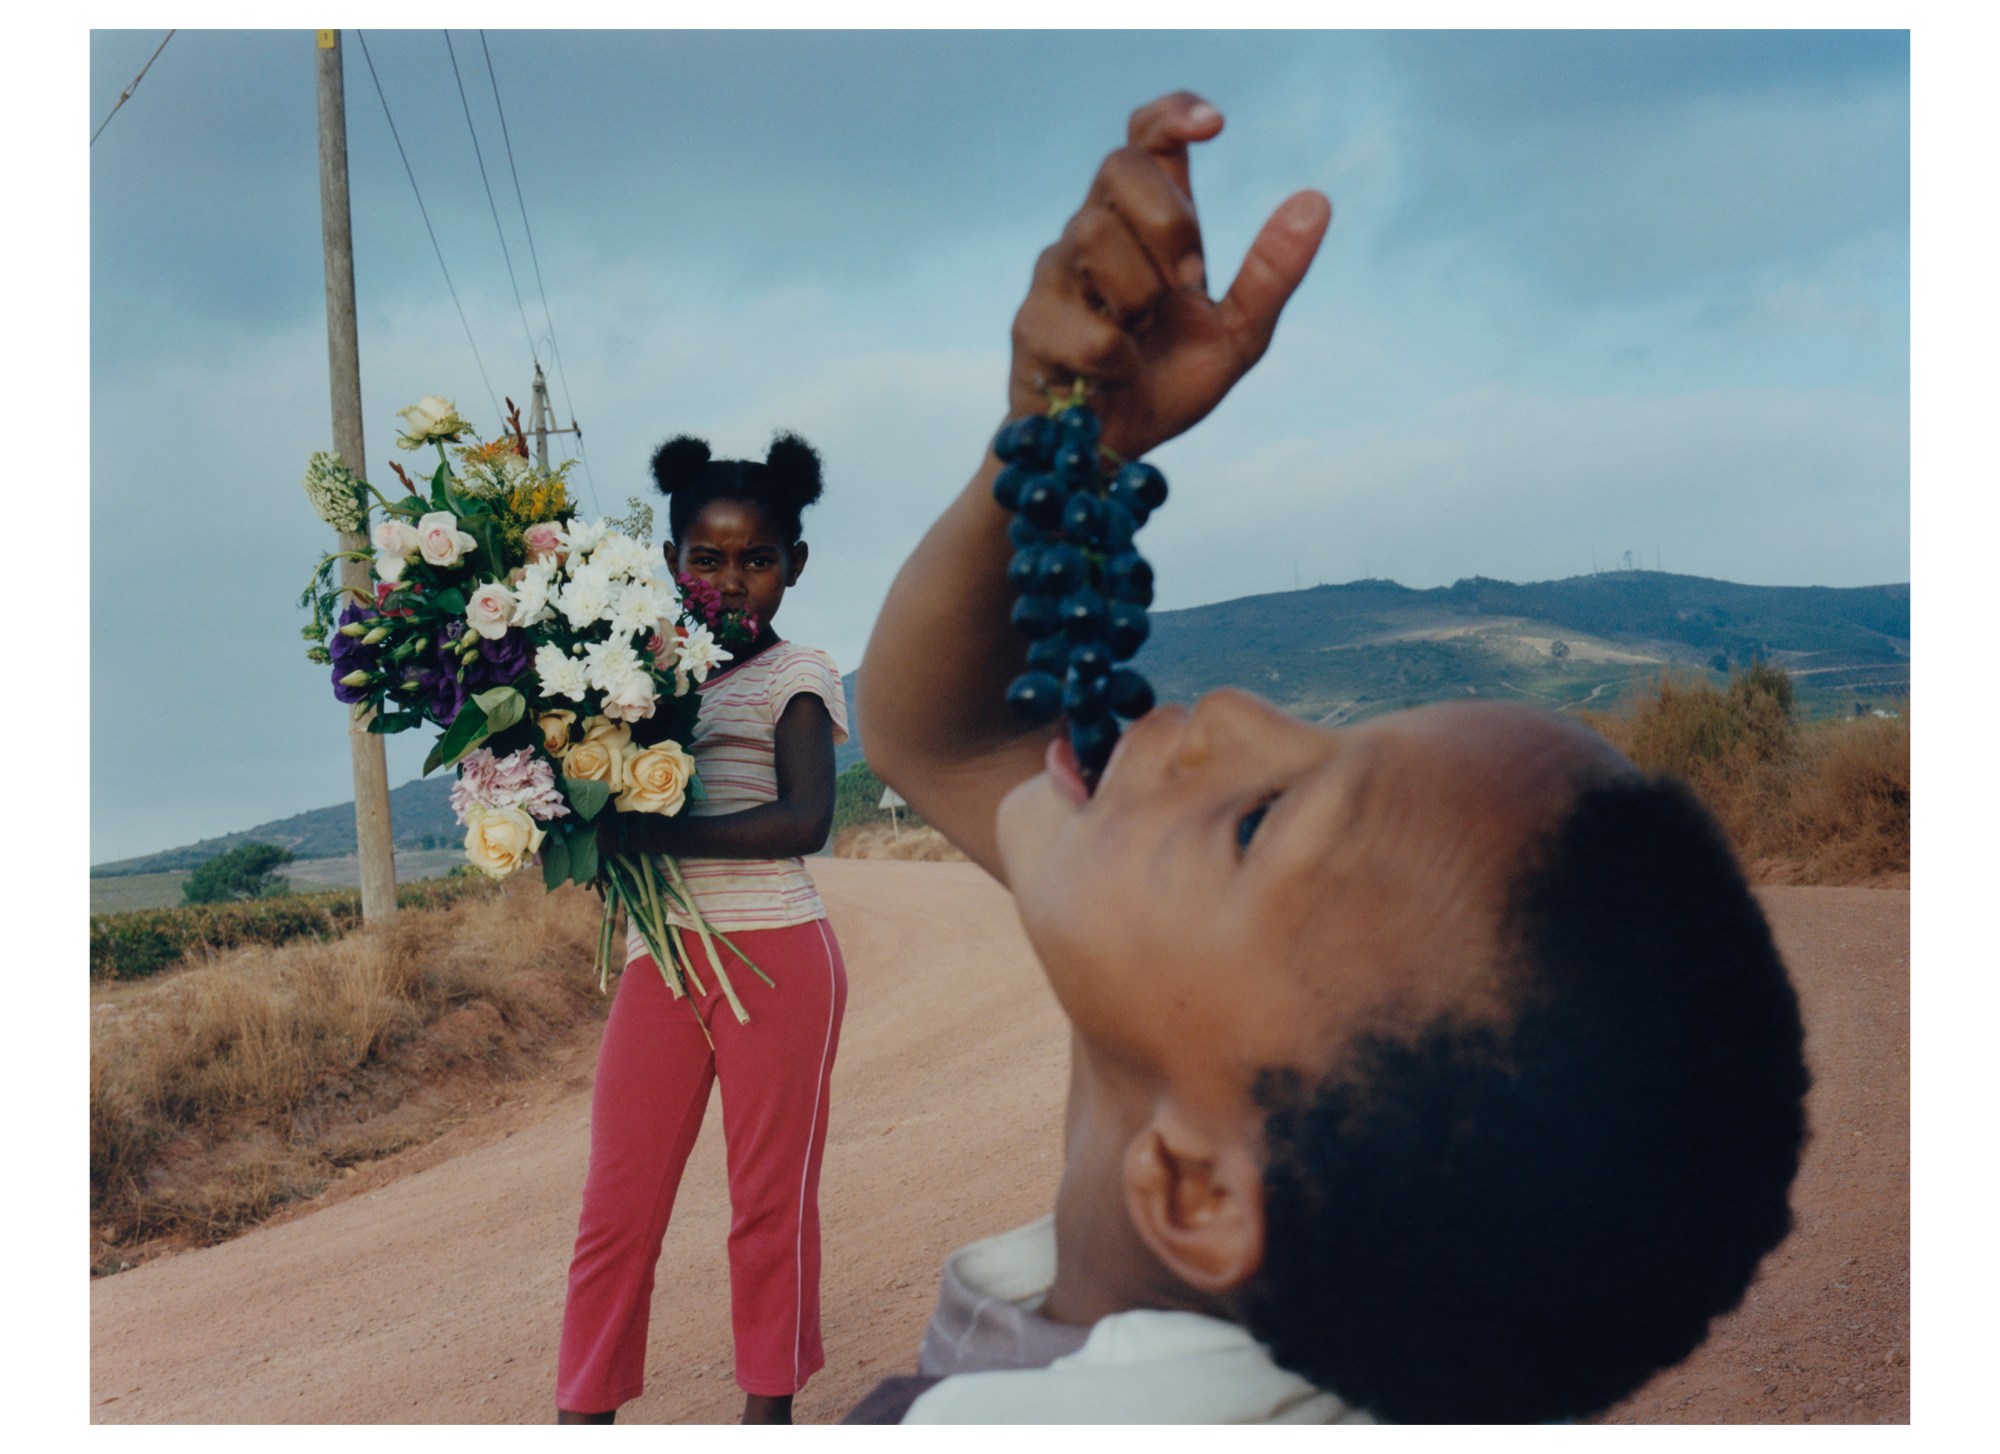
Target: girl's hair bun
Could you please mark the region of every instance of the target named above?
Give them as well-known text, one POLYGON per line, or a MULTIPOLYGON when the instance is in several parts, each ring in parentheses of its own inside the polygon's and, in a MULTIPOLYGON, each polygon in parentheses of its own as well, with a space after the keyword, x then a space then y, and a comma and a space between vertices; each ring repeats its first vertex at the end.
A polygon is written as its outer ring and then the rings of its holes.
POLYGON ((807 442, 795 434, 781 431, 774 438, 767 453, 765 466, 770 478, 794 513, 814 503, 820 497, 823 488, 821 457, 807 442))
POLYGON ((693 482, 710 462, 711 452, 707 442, 687 435, 678 435, 661 444, 652 455, 651 467, 659 492, 669 495, 693 482))

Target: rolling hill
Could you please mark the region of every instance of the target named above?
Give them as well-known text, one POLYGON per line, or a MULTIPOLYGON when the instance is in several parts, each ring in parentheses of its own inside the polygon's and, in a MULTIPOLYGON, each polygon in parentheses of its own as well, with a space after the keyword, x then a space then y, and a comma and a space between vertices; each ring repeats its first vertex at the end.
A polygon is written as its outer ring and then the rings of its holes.
MULTIPOLYGON (((1801 708, 1814 716, 1856 711, 1909 696, 1910 592, 1907 583, 1858 588, 1760 587, 1657 572, 1630 570, 1524 585, 1475 577, 1425 591, 1375 579, 1244 598, 1154 615, 1152 636, 1136 662, 1163 701, 1189 702, 1219 686, 1249 687, 1308 720, 1336 724, 1423 701, 1481 695, 1543 702, 1553 708, 1608 707, 1669 671, 1720 671, 1753 660, 1768 660, 1793 673, 1801 708)), ((343 802, 165 852, 91 867, 96 877, 184 870, 247 840, 290 846, 300 860, 354 853, 353 804, 343 802)), ((396 787, 390 797, 396 844, 408 848, 453 845, 462 836, 448 806, 449 774, 396 787)), ((843 770, 863 754, 853 739, 836 750, 836 767, 843 770)), ((851 722, 855 674, 845 681, 851 722)))

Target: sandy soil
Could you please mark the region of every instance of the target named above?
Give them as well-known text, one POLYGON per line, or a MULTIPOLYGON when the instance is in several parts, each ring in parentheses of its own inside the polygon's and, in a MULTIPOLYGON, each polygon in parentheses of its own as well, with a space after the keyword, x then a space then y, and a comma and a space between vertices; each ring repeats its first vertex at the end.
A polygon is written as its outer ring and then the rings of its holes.
MULTIPOLYGON (((166 1258, 90 1286, 92 1422, 546 1422, 566 1267, 584 1169, 592 1045, 580 1042, 542 1078, 520 1083, 488 1113, 428 1145, 344 1181, 316 1202, 228 1244, 166 1258)), ((910 1369, 943 1254, 967 1239, 1017 1224, 1045 1209, 1052 1198, 1066 1054, 1064 1032, 1002 892, 971 865, 820 860, 814 865, 849 962, 851 984, 824 1180, 823 1322, 830 1364, 797 1399, 801 1422, 835 1421, 880 1376, 910 1369)), ((1798 1231, 1704 1348, 1609 1415, 1616 1422, 1894 1422, 1908 1420, 1908 892, 1898 890, 1773 888, 1764 898, 1805 999, 1815 1077, 1813 1142, 1797 1193, 1798 1231)), ((622 1412, 622 1422, 730 1422, 742 1401, 731 1380, 724 1242, 728 1215, 714 1108, 670 1228, 654 1304, 647 1392, 622 1412)))

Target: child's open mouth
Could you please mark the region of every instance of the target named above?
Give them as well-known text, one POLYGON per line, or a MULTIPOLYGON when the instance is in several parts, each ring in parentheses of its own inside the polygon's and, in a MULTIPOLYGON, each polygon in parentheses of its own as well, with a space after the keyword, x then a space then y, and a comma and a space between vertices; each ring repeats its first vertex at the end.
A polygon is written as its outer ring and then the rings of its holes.
POLYGON ((1051 781, 1058 793, 1071 799, 1080 807, 1089 804, 1090 788, 1066 732, 1059 732, 1050 742, 1045 755, 1045 765, 1051 781))

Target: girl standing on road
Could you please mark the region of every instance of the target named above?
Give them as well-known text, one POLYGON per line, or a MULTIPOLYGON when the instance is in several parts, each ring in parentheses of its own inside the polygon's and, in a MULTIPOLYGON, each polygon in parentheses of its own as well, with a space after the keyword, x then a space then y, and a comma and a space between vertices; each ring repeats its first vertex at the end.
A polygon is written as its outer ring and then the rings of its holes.
POLYGON ((607 1422, 642 1390, 651 1290, 677 1188, 715 1083, 720 1081, 732 1217, 728 1242, 736 1380, 746 1394, 742 1423, 790 1423, 792 1397, 824 1362, 818 1319, 820 1252, 816 1193, 827 1131, 828 1090, 847 990, 841 953, 802 857, 824 846, 832 820, 834 746, 848 736, 839 671, 824 652, 780 639, 772 622, 808 559, 799 516, 822 492, 820 458, 802 439, 781 433, 763 461, 711 459, 706 443, 681 435, 661 445, 651 462, 658 488, 670 498, 666 560, 677 578, 707 583, 727 608, 752 611, 759 626, 753 649, 705 682, 691 750, 707 795, 676 817, 626 817, 605 850, 673 854, 703 916, 775 983, 769 986, 727 945, 714 946, 750 1017, 740 1024, 724 999, 698 933, 682 936, 705 992, 675 1000, 635 931, 604 1039, 593 1092, 590 1158, 565 1307, 557 1383, 558 1423, 607 1422))

